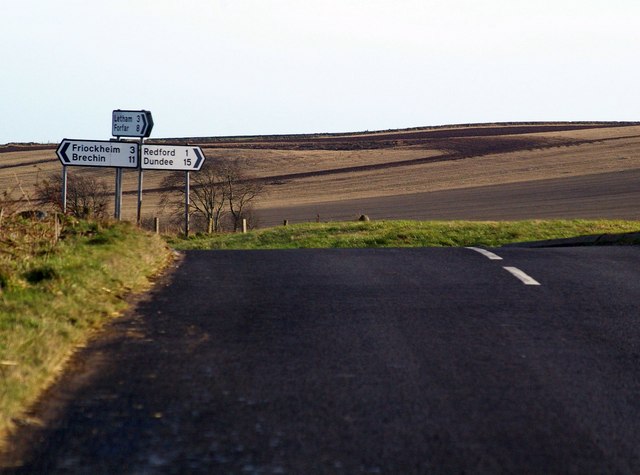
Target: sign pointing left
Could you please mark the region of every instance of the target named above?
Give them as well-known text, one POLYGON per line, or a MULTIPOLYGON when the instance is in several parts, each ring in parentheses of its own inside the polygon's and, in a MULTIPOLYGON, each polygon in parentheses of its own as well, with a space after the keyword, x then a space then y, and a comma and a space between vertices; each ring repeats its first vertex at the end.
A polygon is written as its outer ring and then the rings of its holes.
POLYGON ((125 168, 138 168, 138 153, 139 147, 138 143, 128 142, 98 141, 82 140, 64 139, 59 145, 56 151, 57 156, 63 165, 70 166, 106 167, 125 168))

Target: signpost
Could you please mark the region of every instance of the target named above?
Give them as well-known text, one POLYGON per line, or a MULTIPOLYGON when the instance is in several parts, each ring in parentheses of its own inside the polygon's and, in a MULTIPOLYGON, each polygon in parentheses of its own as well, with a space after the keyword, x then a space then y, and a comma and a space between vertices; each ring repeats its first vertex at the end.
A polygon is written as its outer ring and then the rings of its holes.
POLYGON ((138 168, 138 155, 139 147, 138 143, 128 142, 98 141, 83 140, 64 139, 59 145, 56 151, 57 156, 64 166, 114 167, 115 168, 138 168))
POLYGON ((64 139, 57 148, 56 153, 63 166, 63 212, 66 212, 67 182, 66 166, 106 167, 116 168, 116 181, 115 218, 120 220, 121 204, 121 190, 122 168, 137 168, 139 164, 139 144, 131 142, 97 141, 84 140, 64 139))
MULTIPOLYGON (((112 116, 112 135, 116 137, 138 137, 140 140, 139 144, 142 146, 144 138, 150 136, 154 123, 152 117, 151 112, 144 110, 122 110, 118 109, 113 111, 112 116)), ((140 225, 141 219, 143 173, 142 168, 139 167, 138 182, 137 224, 140 225)))
POLYGON ((147 169, 177 171, 199 171, 204 162, 205 157, 200 147, 194 146, 160 145, 143 145, 141 152, 141 165, 142 169, 147 169))
POLYGON ((139 169, 137 220, 140 225, 142 198, 143 170, 185 171, 185 235, 189 234, 189 172, 200 170, 206 158, 201 148, 196 146, 166 145, 144 145, 144 139, 150 136, 154 123, 150 112, 143 110, 117 110, 112 112, 112 135, 119 140, 104 141, 65 139, 59 144, 56 153, 63 166, 63 209, 66 213, 67 183, 67 166, 109 167, 116 168, 116 187, 115 218, 120 219, 122 199, 122 168, 139 169), (139 141, 120 141, 120 137, 136 137, 139 141))
POLYGON ((136 111, 128 110, 114 110, 112 116, 112 135, 115 137, 149 137, 154 124, 152 119, 151 112, 143 110, 136 111))
POLYGON ((200 147, 194 146, 162 145, 143 145, 141 149, 141 165, 142 169, 164 170, 171 171, 185 171, 185 236, 189 236, 189 211, 190 199, 189 195, 190 181, 189 172, 200 170, 204 162, 205 157, 203 152, 200 147))

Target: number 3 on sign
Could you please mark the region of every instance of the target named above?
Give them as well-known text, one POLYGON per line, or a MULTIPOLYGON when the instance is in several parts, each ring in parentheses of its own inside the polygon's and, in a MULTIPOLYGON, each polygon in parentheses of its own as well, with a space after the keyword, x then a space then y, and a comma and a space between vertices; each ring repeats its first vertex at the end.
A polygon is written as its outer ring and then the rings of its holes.
MULTIPOLYGON (((130 155, 129 158, 129 163, 133 164, 136 162, 135 155, 130 155)), ((135 154, 135 147, 131 146, 130 147, 130 154, 135 154)))

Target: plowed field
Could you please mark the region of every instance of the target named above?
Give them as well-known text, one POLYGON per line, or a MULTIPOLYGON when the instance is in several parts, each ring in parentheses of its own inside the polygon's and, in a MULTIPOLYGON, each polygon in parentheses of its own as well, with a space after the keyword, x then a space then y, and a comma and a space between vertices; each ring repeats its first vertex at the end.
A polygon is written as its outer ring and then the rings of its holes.
MULTIPOLYGON (((243 161, 249 178, 266 183, 266 193, 258 202, 254 213, 257 223, 263 226, 277 224, 284 219, 303 221, 356 218, 363 212, 375 219, 412 218, 518 219, 542 217, 582 217, 639 218, 640 194, 634 191, 640 169, 640 125, 624 123, 549 123, 545 124, 509 124, 444 127, 354 134, 308 135, 180 139, 167 142, 188 142, 202 146, 207 157, 226 157, 243 161)), ((34 184, 48 174, 61 172, 61 166, 55 156, 55 146, 0 146, 0 190, 11 190, 21 207, 33 207, 34 184)), ((169 210, 159 209, 160 182, 166 172, 155 171, 144 174, 143 217, 161 216, 162 223, 168 223, 169 210)), ((137 171, 124 171, 124 219, 135 219, 137 171)), ((70 172, 95 174, 114 186, 114 170, 75 167, 70 172)))

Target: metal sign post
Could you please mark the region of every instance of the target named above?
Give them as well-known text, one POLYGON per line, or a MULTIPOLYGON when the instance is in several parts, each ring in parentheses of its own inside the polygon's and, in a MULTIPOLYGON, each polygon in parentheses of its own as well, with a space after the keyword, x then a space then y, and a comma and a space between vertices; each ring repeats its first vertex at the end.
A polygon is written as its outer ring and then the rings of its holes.
POLYGON ((160 145, 141 145, 141 154, 140 159, 141 169, 163 170, 170 171, 185 171, 185 237, 189 237, 190 227, 190 215, 189 211, 190 203, 190 171, 196 171, 200 170, 205 160, 205 156, 201 148, 196 146, 160 145))
POLYGON ((123 171, 122 168, 117 168, 116 171, 115 207, 114 217, 119 221, 121 219, 122 197, 122 175, 123 171))
POLYGON ((143 144, 145 137, 149 137, 154 124, 151 112, 144 110, 121 110, 119 109, 112 112, 112 135, 118 137, 139 137, 137 157, 138 163, 138 182, 137 205, 136 222, 139 227, 141 223, 142 196, 143 184, 143 171, 141 165, 140 153, 139 151, 143 144))
MULTIPOLYGON (((136 218, 137 227, 141 225, 142 196, 143 186, 143 170, 141 165, 142 161, 140 155, 138 160, 139 164, 138 171, 138 184, 137 207, 137 220, 136 218)), ((140 152, 142 149, 144 139, 141 136, 139 146, 140 152)))
POLYGON ((136 220, 137 226, 141 226, 141 219, 142 201, 143 179, 143 170, 140 168, 138 172, 138 183, 137 206, 137 216, 136 220))
POLYGON ((68 175, 67 166, 63 165, 62 182, 62 213, 66 215, 67 205, 67 181, 68 175))
POLYGON ((189 211, 190 201, 190 175, 188 170, 185 173, 185 237, 188 238, 190 229, 190 215, 189 211))
POLYGON ((137 168, 139 164, 139 147, 137 143, 129 142, 64 139, 57 148, 56 153, 63 166, 63 209, 66 213, 67 180, 66 171, 67 166, 103 167, 117 168, 115 180, 116 189, 114 217, 119 220, 121 216, 122 196, 122 168, 137 168))

